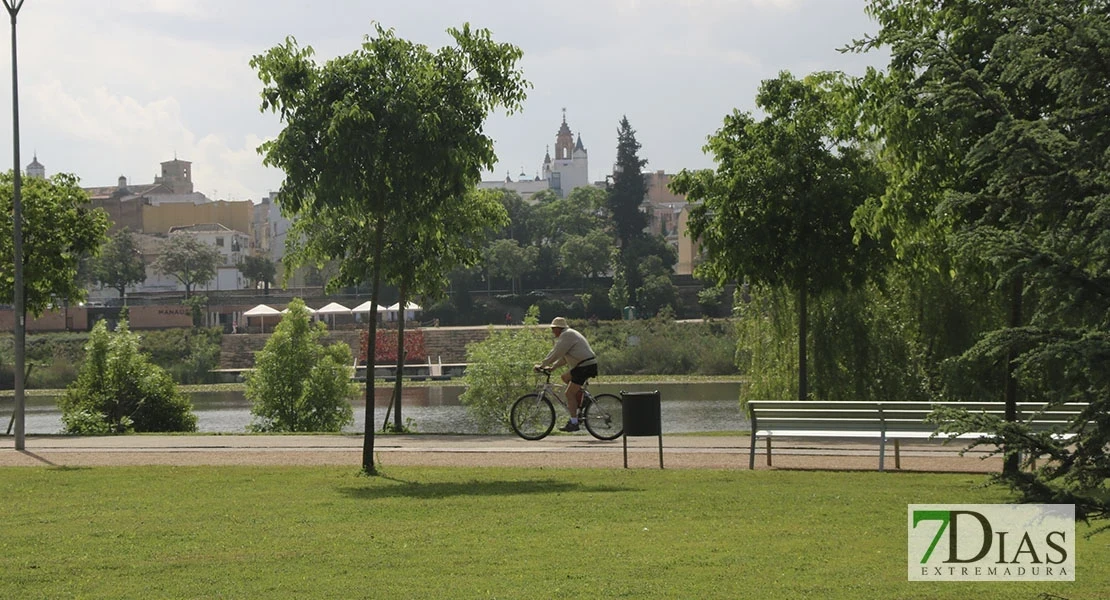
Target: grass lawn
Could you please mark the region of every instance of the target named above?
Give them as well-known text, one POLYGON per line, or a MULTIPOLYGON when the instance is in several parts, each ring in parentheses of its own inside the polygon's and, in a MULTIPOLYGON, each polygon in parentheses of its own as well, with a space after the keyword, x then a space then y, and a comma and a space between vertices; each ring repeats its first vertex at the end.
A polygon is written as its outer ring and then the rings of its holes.
POLYGON ((10 598, 675 598, 966 599, 1106 598, 1110 576, 1110 534, 1083 539, 1087 526, 1078 525, 1076 582, 1070 583, 911 583, 906 580, 906 510, 909 503, 994 503, 1008 499, 1003 489, 981 487, 983 476, 868 472, 591 470, 386 468, 384 477, 362 478, 352 468, 168 467, 58 469, 10 468, 0 471, 0 493, 5 515, 0 533, 0 591, 10 598))

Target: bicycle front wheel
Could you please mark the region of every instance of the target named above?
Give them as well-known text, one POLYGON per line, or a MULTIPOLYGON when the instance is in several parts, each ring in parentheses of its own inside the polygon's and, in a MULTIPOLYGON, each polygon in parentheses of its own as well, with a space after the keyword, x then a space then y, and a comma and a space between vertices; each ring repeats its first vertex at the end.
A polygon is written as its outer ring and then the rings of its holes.
POLYGON ((510 412, 510 423, 513 431, 526 440, 538 440, 547 436, 555 426, 555 409, 547 397, 534 393, 523 396, 514 402, 510 412))
POLYGON ((621 398, 612 394, 598 394, 587 405, 584 412, 584 420, 586 428, 595 438, 602 440, 612 440, 620 436, 623 432, 623 418, 621 398))

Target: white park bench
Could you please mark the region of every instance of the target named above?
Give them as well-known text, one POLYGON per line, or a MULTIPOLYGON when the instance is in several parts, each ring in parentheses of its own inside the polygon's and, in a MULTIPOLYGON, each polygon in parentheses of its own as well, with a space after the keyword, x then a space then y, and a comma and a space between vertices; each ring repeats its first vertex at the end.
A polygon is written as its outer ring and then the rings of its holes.
MULTIPOLYGON (((751 424, 750 469, 754 469, 757 440, 761 438, 766 442, 766 465, 772 465, 772 439, 806 438, 849 439, 872 439, 878 441, 879 471, 884 470, 887 441, 893 441, 896 468, 900 468, 900 440, 947 440, 953 436, 937 431, 937 425, 925 420, 935 409, 943 407, 963 408, 972 413, 985 413, 1004 417, 1005 402, 949 402, 749 401, 747 411, 751 424)), ((1057 433, 1065 437, 1073 436, 1064 432, 1069 423, 1087 408, 1087 403, 1068 403, 1049 406, 1039 402, 1018 402, 1017 407, 1017 420, 1029 423, 1033 430, 1057 433)), ((955 437, 970 443, 989 434, 984 432, 963 434, 955 437)))

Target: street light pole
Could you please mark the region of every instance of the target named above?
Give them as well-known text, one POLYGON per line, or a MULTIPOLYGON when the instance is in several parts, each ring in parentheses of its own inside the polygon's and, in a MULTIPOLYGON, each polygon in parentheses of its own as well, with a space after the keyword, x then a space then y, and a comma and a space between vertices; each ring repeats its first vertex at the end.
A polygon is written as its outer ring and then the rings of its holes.
POLYGON ((25 396, 24 392, 25 362, 25 292, 23 280, 22 222, 21 181, 19 126, 16 25, 18 13, 25 0, 3 0, 3 4, 9 13, 11 22, 12 58, 13 130, 14 161, 13 178, 13 240, 14 258, 13 305, 15 321, 14 330, 14 349, 15 445, 17 451, 25 451, 25 396))

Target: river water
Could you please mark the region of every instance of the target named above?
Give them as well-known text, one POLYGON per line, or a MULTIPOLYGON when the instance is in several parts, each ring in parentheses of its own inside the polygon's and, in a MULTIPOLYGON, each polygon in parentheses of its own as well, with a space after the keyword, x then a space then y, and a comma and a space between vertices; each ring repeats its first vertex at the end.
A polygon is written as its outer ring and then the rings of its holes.
MULTIPOLYGON (((659 390, 661 397, 663 433, 705 432, 748 429, 749 425, 739 406, 739 383, 703 383, 699 382, 621 385, 594 384, 590 388, 593 393, 641 392, 659 390)), ((420 433, 480 433, 482 429, 458 400, 464 387, 455 385, 421 387, 405 387, 402 400, 402 418, 411 428, 420 433)), ((241 392, 196 392, 190 394, 198 421, 198 431, 204 433, 244 433, 251 422, 250 405, 241 392)), ((27 434, 58 434, 63 429, 55 398, 47 396, 26 396, 25 430, 27 434)), ((378 430, 385 419, 391 388, 378 388, 374 421, 378 430)), ((364 431, 365 404, 361 398, 352 402, 355 422, 343 432, 356 433, 364 431)), ((0 433, 6 430, 12 409, 13 399, 9 396, 0 401, 0 433)))

